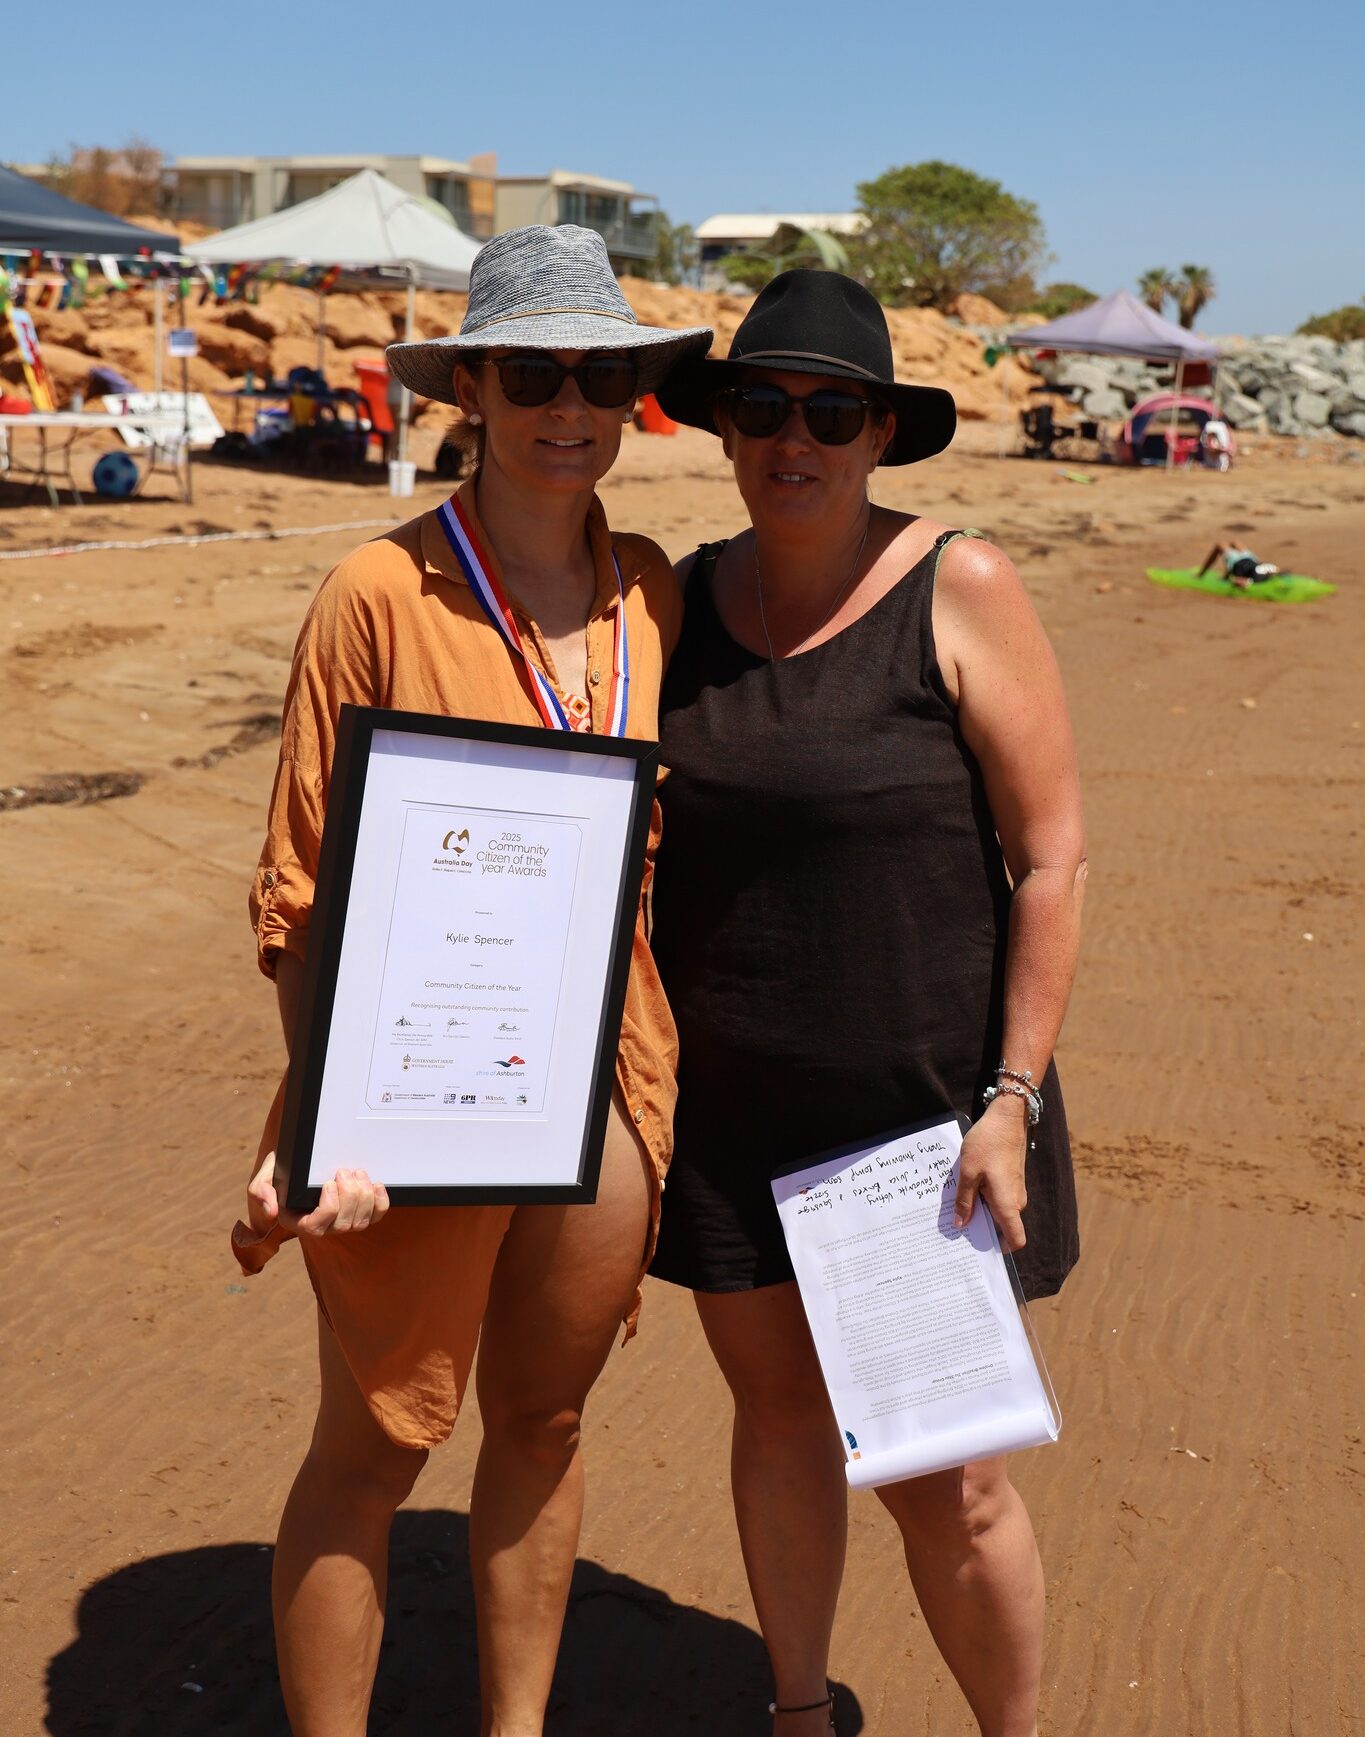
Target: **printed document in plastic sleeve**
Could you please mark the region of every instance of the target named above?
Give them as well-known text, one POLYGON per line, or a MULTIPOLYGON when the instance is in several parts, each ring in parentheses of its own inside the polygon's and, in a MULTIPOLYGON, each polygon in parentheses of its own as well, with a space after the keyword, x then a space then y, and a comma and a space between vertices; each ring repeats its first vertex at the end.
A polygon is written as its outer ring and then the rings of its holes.
POLYGON ((857 1488, 886 1484, 1057 1440, 1061 1417, 1008 1260, 983 1199, 959 1231, 951 1223, 962 1134, 956 1120, 944 1119, 813 1160, 773 1179, 772 1187, 818 1356, 845 1446, 849 1484, 857 1488))

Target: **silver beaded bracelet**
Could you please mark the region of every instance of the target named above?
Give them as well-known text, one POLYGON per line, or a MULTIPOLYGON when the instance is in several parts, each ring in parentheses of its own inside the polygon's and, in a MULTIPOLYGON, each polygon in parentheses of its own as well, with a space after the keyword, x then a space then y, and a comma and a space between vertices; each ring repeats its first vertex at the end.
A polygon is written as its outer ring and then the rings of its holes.
POLYGON ((1012 1095, 1023 1099, 1027 1105, 1028 1121, 1031 1126, 1036 1126, 1040 1122, 1043 1106, 1041 1095, 1035 1089, 1008 1080, 986 1088, 983 1092, 983 1102, 988 1105, 1000 1095, 1012 1095))

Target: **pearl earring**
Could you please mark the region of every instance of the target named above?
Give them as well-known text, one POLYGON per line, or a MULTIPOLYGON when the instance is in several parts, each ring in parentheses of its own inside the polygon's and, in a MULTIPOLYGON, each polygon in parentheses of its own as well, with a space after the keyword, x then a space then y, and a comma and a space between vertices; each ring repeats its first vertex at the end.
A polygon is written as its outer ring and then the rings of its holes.
POLYGON ((468 420, 471 425, 477 427, 482 425, 483 419, 482 414, 476 411, 469 414, 468 420))

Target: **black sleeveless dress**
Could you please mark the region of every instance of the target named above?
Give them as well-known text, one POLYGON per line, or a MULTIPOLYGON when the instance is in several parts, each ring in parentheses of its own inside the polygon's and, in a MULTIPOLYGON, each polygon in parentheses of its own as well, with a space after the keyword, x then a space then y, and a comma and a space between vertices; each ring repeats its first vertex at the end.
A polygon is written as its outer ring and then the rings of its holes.
MULTIPOLYGON (((653 1275, 700 1291, 754 1289, 793 1278, 768 1179, 777 1166, 948 1111, 975 1117, 1001 1056, 1005 952, 1011 891, 978 766, 963 740, 936 661, 930 612, 942 537, 881 601, 828 642, 774 664, 740 646, 725 629, 710 596, 717 545, 693 563, 682 635, 666 676, 661 704, 663 837, 653 895, 653 949, 680 1032, 680 1097, 653 1275)), ((1026 1248, 1015 1257, 1027 1296, 1055 1294, 1079 1255, 1077 1213, 1065 1116, 1054 1067, 1041 1084, 1046 1106, 1027 1165, 1026 1248)))

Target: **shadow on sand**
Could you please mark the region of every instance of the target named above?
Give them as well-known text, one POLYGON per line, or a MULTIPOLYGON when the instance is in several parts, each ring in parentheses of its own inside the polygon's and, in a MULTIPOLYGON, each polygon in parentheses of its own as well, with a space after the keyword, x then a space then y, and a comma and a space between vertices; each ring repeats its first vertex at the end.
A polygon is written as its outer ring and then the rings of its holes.
MULTIPOLYGON (((195 1737, 202 1733, 288 1737, 276 1679, 270 1613, 271 1550, 255 1543, 203 1547, 131 1564, 89 1587, 79 1603, 77 1637, 49 1664, 46 1730, 55 1737, 195 1737)), ((770 1678, 760 1638, 747 1625, 675 1603, 660 1590, 581 1560, 577 1565, 546 1730, 552 1737, 766 1737, 770 1678)), ((399 1512, 391 1540, 388 1620, 369 1726, 371 1737, 461 1737, 478 1732, 478 1686, 465 1514, 421 1510, 399 1512)), ((850 1693, 839 1691, 840 1737, 863 1731, 861 1714, 850 1693)))

